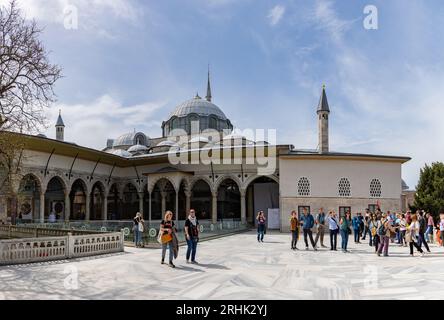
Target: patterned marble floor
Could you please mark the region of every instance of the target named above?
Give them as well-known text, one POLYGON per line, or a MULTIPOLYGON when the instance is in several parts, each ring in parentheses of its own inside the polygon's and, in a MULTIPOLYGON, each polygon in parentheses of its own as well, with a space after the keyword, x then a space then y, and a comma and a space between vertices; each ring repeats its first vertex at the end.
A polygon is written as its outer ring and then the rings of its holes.
MULTIPOLYGON (((367 244, 350 244, 351 253, 334 252, 322 248, 318 252, 301 250, 294 252, 289 249, 289 234, 266 234, 265 243, 258 244, 253 233, 247 233, 201 243, 198 249, 198 260, 201 265, 189 265, 184 262, 185 247, 181 248, 179 259, 175 261, 177 268, 173 269, 160 264, 160 250, 127 248, 125 253, 70 261, 17 266, 0 267, 0 299, 423 299, 442 299, 444 295, 444 249, 431 245, 432 253, 424 257, 409 257, 407 248, 392 245, 390 249, 391 256, 386 258, 376 256, 367 244)), ((299 248, 304 248, 300 241, 299 248)))

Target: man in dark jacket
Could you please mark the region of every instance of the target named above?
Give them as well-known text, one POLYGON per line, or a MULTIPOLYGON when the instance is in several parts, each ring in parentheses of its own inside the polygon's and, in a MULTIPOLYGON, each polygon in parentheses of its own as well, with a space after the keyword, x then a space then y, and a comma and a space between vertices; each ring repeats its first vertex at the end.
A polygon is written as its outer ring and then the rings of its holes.
POLYGON ((303 230, 304 237, 304 241, 306 245, 306 250, 309 250, 309 246, 307 237, 311 238, 310 239, 311 244, 314 250, 317 251, 316 245, 314 241, 312 233, 312 229, 314 226, 314 217, 310 214, 306 208, 304 208, 303 211, 303 215, 301 218, 301 222, 303 230))
POLYGON ((418 244, 420 249, 423 243, 425 247, 428 253, 429 252, 430 252, 429 246, 425 240, 425 234, 427 226, 427 222, 425 218, 424 217, 424 211, 420 211, 418 215, 418 221, 420 226, 419 230, 418 239, 418 244))

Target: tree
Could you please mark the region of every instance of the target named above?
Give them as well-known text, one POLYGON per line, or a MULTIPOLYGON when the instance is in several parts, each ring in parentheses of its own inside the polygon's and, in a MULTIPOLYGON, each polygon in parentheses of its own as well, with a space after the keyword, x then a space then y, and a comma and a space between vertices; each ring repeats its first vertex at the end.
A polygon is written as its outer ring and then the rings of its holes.
MULTIPOLYGON (((17 203, 17 183, 21 176, 20 164, 24 155, 24 142, 20 135, 13 132, 30 133, 35 132, 45 124, 44 110, 56 101, 54 90, 54 85, 61 76, 61 68, 49 62, 48 54, 39 38, 42 32, 34 20, 26 20, 17 6, 17 1, 13 0, 6 6, 0 6, 0 192, 9 196, 14 207, 17 203)), ((17 208, 11 208, 14 213, 17 208)))
POLYGON ((55 100, 54 85, 61 76, 61 69, 56 65, 50 64, 48 54, 39 38, 42 31, 34 20, 30 21, 26 20, 17 6, 16 0, 12 0, 8 6, 0 7, 0 114, 3 118, 3 123, 0 128, 2 130, 36 131, 40 126, 44 125, 44 109, 52 104, 55 100))
POLYGON ((444 163, 440 162, 435 162, 430 166, 426 164, 424 168, 421 169, 420 173, 420 177, 415 198, 414 207, 428 211, 429 211, 436 217, 442 212, 444 212, 444 163))

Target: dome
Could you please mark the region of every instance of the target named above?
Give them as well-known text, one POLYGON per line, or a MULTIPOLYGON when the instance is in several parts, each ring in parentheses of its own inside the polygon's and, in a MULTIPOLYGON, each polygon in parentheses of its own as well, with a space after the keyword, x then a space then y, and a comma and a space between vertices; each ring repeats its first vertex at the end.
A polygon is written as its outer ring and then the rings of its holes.
POLYGON ((172 141, 166 140, 167 141, 163 141, 158 144, 157 143, 157 147, 177 147, 178 145, 177 143, 172 141))
POLYGON ((410 189, 409 188, 409 187, 403 179, 402 178, 401 186, 403 191, 410 189))
POLYGON ((139 153, 148 152, 149 148, 143 145, 138 144, 131 147, 127 150, 130 153, 139 153))
POLYGON ((132 157, 131 153, 130 153, 127 151, 120 149, 112 149, 106 152, 108 152, 108 153, 118 156, 128 158, 128 157, 132 157))
POLYGON ((113 147, 119 147, 126 146, 128 147, 133 146, 138 144, 143 145, 148 145, 148 139, 149 139, 145 134, 140 132, 136 133, 137 132, 130 132, 132 133, 127 133, 122 135, 113 141, 113 147))
POLYGON ((227 118, 220 108, 211 102, 203 99, 198 96, 194 98, 184 102, 177 106, 175 110, 171 113, 170 117, 185 117, 191 114, 197 114, 203 116, 215 115, 222 120, 227 120, 227 118))

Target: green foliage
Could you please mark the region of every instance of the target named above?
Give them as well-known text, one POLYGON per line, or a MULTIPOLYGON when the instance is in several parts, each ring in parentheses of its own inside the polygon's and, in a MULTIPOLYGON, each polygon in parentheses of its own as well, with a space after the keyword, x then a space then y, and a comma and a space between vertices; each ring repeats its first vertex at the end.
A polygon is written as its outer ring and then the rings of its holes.
POLYGON ((420 173, 420 177, 415 198, 414 207, 429 211, 436 217, 442 212, 444 212, 444 163, 440 162, 435 162, 430 166, 426 164, 424 168, 421 169, 420 173))

